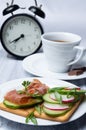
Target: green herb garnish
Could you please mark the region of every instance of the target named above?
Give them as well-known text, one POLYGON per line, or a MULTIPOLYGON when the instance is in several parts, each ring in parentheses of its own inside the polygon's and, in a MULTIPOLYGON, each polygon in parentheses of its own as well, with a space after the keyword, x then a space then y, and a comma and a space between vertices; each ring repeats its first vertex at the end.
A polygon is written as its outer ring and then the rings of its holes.
POLYGON ((25 90, 26 92, 27 90, 27 88, 31 82, 27 81, 23 81, 22 85, 24 86, 25 90))
POLYGON ((37 125, 38 123, 37 124, 37 120, 34 115, 31 119, 31 120, 33 123, 33 124, 37 125))
POLYGON ((42 107, 40 105, 36 105, 35 108, 35 109, 41 116, 42 111, 42 107))
POLYGON ((77 90, 77 88, 71 88, 70 90, 68 89, 64 89, 67 87, 63 88, 65 87, 60 88, 58 87, 56 88, 57 87, 49 89, 49 92, 55 92, 55 91, 61 94, 67 94, 67 93, 71 95, 78 94, 82 94, 86 93, 86 90, 77 90))
POLYGON ((55 97, 58 102, 58 103, 62 104, 62 97, 56 90, 54 93, 55 97))
POLYGON ((57 91, 57 92, 64 89, 66 87, 56 87, 52 88, 49 88, 48 90, 49 94, 50 92, 54 92, 57 91))
POLYGON ((26 92, 22 90, 18 90, 17 93, 20 94, 24 94, 26 92))
POLYGON ((33 112, 27 116, 25 121, 27 124, 30 120, 33 124, 37 125, 38 124, 36 119, 34 115, 34 112, 33 112))

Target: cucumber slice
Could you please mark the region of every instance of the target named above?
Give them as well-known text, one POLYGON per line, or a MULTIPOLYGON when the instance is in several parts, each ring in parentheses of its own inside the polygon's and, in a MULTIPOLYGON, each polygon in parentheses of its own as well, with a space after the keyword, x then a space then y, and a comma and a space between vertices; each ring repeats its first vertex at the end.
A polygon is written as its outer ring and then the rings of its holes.
POLYGON ((55 110, 51 110, 43 106, 43 110, 45 113, 45 114, 56 117, 56 116, 60 116, 65 114, 69 109, 67 110, 60 110, 62 111, 55 110))
POLYGON ((38 98, 37 99, 33 99, 29 102, 26 104, 19 105, 17 104, 12 103, 6 100, 3 101, 3 104, 7 107, 13 109, 26 108, 28 108, 34 106, 34 105, 42 102, 43 100, 38 98))
POLYGON ((50 94, 48 93, 43 96, 43 100, 50 103, 57 103, 59 102, 50 98, 50 94))

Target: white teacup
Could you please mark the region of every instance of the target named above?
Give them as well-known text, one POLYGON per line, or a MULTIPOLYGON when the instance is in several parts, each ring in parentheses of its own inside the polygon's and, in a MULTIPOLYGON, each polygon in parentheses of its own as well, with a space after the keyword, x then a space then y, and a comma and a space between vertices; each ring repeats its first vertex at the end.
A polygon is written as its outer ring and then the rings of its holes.
POLYGON ((43 34, 41 38, 42 38, 43 50, 46 58, 46 62, 47 60, 49 70, 53 72, 62 73, 66 72, 70 69, 71 65, 72 65, 78 62, 83 56, 84 50, 85 50, 84 47, 79 46, 79 45, 81 41, 81 37, 78 35, 72 33, 62 32, 51 32, 43 34))

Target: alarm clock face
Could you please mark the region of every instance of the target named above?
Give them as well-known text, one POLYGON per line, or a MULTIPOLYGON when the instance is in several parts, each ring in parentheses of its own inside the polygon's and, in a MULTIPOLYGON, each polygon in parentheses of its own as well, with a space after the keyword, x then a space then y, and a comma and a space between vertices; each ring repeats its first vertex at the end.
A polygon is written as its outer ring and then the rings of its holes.
POLYGON ((41 46, 41 35, 43 32, 43 30, 39 22, 33 17, 29 15, 25 14, 20 14, 12 16, 6 20, 2 26, 1 31, 1 42, 4 48, 11 54, 15 56, 22 57, 24 57, 32 54, 36 52, 41 46))

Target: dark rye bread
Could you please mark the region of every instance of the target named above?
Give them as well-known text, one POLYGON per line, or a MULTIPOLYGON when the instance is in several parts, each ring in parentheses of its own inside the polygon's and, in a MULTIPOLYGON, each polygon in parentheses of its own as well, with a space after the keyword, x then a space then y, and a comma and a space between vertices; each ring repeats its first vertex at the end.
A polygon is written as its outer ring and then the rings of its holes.
POLYGON ((34 108, 33 106, 33 108, 23 109, 14 109, 16 110, 9 108, 8 108, 2 103, 0 103, 0 109, 14 114, 25 117, 34 111, 34 115, 35 117, 47 120, 55 121, 60 122, 65 122, 69 120, 70 118, 78 108, 80 104, 84 99, 85 96, 83 94, 80 99, 77 103, 75 103, 73 107, 64 115, 56 117, 53 117, 46 115, 43 111, 40 115, 34 108))

